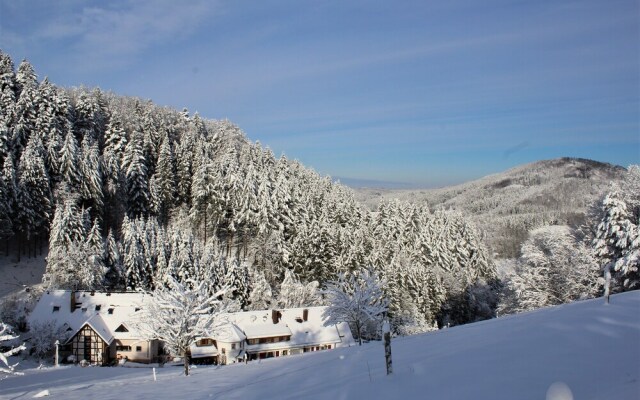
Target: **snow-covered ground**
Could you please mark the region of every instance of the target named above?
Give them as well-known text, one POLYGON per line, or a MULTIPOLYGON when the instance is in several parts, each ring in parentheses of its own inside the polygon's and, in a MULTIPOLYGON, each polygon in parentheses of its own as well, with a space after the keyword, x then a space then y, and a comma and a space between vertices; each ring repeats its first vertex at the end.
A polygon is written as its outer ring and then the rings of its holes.
POLYGON ((177 367, 157 368, 157 381, 153 382, 153 371, 149 368, 68 367, 26 370, 24 375, 0 381, 0 399, 27 399, 48 392, 50 398, 71 399, 177 399, 410 399, 419 398, 442 399, 640 399, 640 291, 613 296, 611 305, 604 305, 602 298, 449 329, 423 335, 394 339, 393 344, 394 375, 385 376, 383 345, 379 342, 354 347, 221 367, 199 367, 188 377, 181 376, 182 369, 177 367))
POLYGON ((45 270, 45 255, 40 256, 33 258, 22 257, 20 263, 17 263, 15 253, 5 257, 4 252, 0 256, 0 298, 1 298, 11 293, 23 290, 26 286, 30 286, 40 284, 45 270))

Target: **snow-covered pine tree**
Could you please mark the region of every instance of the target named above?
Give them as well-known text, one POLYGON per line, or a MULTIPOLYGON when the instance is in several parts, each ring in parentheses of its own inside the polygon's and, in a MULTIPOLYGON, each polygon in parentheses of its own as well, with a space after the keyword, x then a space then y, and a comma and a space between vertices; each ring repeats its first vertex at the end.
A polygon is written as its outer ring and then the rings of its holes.
POLYGON ((25 58, 19 65, 16 74, 15 78, 16 92, 18 99, 26 89, 29 88, 35 89, 38 84, 37 80, 37 76, 33 67, 25 58))
POLYGON ((80 191, 84 206, 89 209, 94 218, 101 218, 104 205, 102 188, 103 183, 102 166, 97 143, 89 143, 90 139, 84 138, 82 146, 82 156, 80 159, 80 172, 81 180, 80 191))
POLYGON ((125 273, 121 254, 120 247, 114 236, 113 231, 109 230, 106 243, 106 263, 107 271, 105 275, 105 285, 110 288, 117 289, 125 289, 125 273))
POLYGON ((14 69, 15 69, 13 61, 9 55, 0 50, 0 120, 4 120, 8 128, 11 124, 17 99, 15 75, 14 69))
POLYGON ((318 288, 319 286, 318 282, 314 281, 307 283, 301 283, 299 279, 292 270, 287 269, 279 291, 276 303, 279 308, 292 308, 314 306, 320 305, 322 302, 318 288))
POLYGON ((26 86, 20 95, 14 109, 11 143, 11 147, 13 148, 14 154, 19 155, 32 135, 35 128, 35 124, 37 119, 37 106, 39 99, 39 94, 35 86, 26 86))
POLYGON ((106 276, 107 270, 105 263, 106 254, 104 240, 101 233, 98 219, 94 219, 91 228, 88 233, 86 240, 87 250, 88 256, 87 263, 91 264, 91 269, 96 277, 95 282, 100 285, 104 285, 104 277, 106 276))
POLYGON ((234 258, 232 261, 227 260, 226 265, 226 269, 224 279, 224 286, 229 288, 228 297, 238 302, 241 308, 245 309, 247 305, 250 292, 248 270, 247 265, 234 258))
POLYGON ((254 267, 250 269, 250 284, 251 290, 249 294, 247 310, 265 310, 270 308, 273 301, 273 295, 271 287, 265 277, 263 272, 254 267))
POLYGON ((165 131, 160 148, 155 175, 154 174, 156 184, 158 207, 158 217, 162 223, 166 223, 173 208, 176 196, 176 181, 173 151, 168 136, 165 131))
POLYGON ((147 289, 151 286, 149 281, 151 277, 147 275, 144 250, 143 238, 143 234, 138 227, 139 220, 132 220, 125 216, 122 225, 121 232, 122 254, 123 264, 125 272, 125 285, 128 290, 147 289))
POLYGON ((73 128, 69 125, 59 156, 59 170, 62 181, 67 183, 72 188, 79 189, 81 177, 81 173, 79 159, 79 150, 75 136, 73 132, 73 128))
POLYGON ((618 191, 613 190, 603 199, 601 209, 601 218, 597 228, 594 243, 595 252, 605 271, 612 267, 623 283, 624 288, 632 289, 640 285, 640 275, 638 269, 640 265, 640 236, 639 227, 631 221, 632 216, 629 212, 626 203, 618 191))
POLYGON ((127 144, 123 159, 123 165, 125 172, 127 192, 127 198, 128 214, 130 218, 148 215, 150 195, 149 191, 146 160, 144 158, 142 133, 138 132, 134 132, 129 143, 127 144))
POLYGON ((25 234, 27 239, 49 231, 49 219, 51 215, 52 201, 52 197, 49 178, 45 167, 44 158, 44 149, 40 138, 35 134, 29 141, 25 150, 20 159, 17 178, 18 186, 18 197, 17 195, 19 229, 25 234))

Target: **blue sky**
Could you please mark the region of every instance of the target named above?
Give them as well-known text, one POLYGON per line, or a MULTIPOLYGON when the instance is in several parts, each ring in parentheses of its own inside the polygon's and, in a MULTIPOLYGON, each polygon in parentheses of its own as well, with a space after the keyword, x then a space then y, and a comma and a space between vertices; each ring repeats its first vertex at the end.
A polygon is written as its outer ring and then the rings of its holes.
POLYGON ((249 138, 312 167, 324 175, 434 187, 465 181, 527 162, 564 156, 584 157, 626 166, 640 161, 640 13, 638 0, 562 1, 292 1, 126 1, 30 1, 0 0, 0 48, 18 61, 27 57, 40 75, 59 85, 99 87, 120 94, 151 99, 158 104, 188 109, 210 119, 227 118, 241 126, 249 138))

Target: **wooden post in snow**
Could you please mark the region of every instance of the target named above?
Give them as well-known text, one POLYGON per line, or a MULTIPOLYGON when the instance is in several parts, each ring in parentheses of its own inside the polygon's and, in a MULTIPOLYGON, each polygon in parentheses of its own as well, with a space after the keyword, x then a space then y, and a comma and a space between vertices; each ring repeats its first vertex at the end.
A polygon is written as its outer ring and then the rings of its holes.
POLYGON ((612 263, 607 263, 604 267, 605 289, 604 295, 605 299, 605 304, 609 304, 610 292, 611 273, 611 269, 612 263))
POLYGON ((387 375, 392 374, 392 367, 391 344, 391 335, 390 326, 389 322, 385 319, 382 326, 384 342, 385 349, 385 353, 386 369, 387 375))

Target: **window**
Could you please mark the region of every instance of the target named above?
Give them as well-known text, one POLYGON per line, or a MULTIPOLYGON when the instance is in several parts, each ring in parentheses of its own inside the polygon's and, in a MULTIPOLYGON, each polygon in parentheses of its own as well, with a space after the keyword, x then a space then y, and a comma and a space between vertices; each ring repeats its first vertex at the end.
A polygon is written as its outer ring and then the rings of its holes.
POLYGON ((196 346, 201 347, 206 346, 210 346, 214 345, 214 340, 209 338, 205 338, 201 339, 196 342, 196 346))
POLYGON ((101 309, 101 305, 96 305, 95 307, 95 311, 100 311, 101 309))
POLYGON ((140 311, 140 308, 138 307, 137 306, 134 310, 134 312, 136 312, 140 311))
POLYGON ((140 346, 136 346, 136 352, 140 352, 142 351, 142 347, 140 346))
POLYGON ((60 306, 53 306, 53 312, 58 312, 60 310, 60 306))
POLYGON ((226 354, 226 349, 223 347, 221 351, 223 353, 221 354, 226 354))
POLYGON ((110 308, 106 311, 108 311, 108 314, 113 314, 114 310, 114 308, 110 308))
POLYGON ((130 352, 131 350, 131 346, 116 346, 116 350, 119 352, 130 352))
POLYGON ((122 324, 116 328, 115 332, 129 332, 127 328, 122 324))
POLYGON ((288 350, 283 350, 282 353, 283 357, 284 356, 288 355, 288 350))
POLYGON ((231 345, 231 349, 234 350, 236 349, 236 343, 232 343, 231 345))

